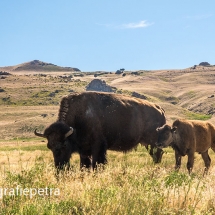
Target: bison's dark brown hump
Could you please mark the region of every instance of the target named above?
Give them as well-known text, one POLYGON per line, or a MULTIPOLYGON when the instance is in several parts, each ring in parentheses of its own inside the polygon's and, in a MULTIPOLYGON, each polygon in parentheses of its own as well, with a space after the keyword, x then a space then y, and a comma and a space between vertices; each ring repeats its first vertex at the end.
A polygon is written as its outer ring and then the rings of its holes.
POLYGON ((59 111, 58 117, 58 121, 65 121, 69 108, 69 105, 68 96, 66 96, 62 98, 59 111))

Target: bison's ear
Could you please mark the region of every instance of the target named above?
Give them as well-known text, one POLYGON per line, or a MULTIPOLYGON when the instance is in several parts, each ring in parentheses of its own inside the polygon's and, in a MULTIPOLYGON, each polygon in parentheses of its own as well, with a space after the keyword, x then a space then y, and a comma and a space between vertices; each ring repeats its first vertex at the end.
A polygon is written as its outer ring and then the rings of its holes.
POLYGON ((177 127, 175 125, 172 129, 171 127, 171 132, 175 132, 177 129, 177 127))

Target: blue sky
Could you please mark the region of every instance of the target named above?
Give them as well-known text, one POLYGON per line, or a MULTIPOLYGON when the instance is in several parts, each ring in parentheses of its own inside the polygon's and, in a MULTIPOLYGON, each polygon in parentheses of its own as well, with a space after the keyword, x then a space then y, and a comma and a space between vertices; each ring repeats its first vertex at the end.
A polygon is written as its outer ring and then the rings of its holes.
POLYGON ((215 65, 215 0, 182 0, 178 1, 168 0, 83 0, 79 1, 69 0, 34 0, 30 1, 18 0, 1 0, 0 5, 0 66, 6 66, 15 65, 33 60, 39 60, 61 66, 67 66, 76 67, 83 71, 115 71, 121 68, 129 70, 183 69, 205 61, 215 65))

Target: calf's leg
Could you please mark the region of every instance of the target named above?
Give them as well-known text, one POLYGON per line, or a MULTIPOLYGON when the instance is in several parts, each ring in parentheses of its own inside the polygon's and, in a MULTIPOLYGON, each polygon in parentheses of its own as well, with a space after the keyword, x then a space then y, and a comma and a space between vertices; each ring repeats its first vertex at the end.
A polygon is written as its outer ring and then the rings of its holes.
POLYGON ((205 169, 204 174, 207 174, 209 168, 211 163, 211 159, 209 155, 208 154, 208 150, 205 152, 201 153, 201 155, 204 161, 205 165, 205 169))
POLYGON ((189 149, 187 155, 188 155, 187 168, 190 175, 191 173, 193 168, 194 160, 194 151, 190 149, 189 149))
POLYGON ((176 160, 175 166, 175 170, 179 170, 181 166, 181 157, 180 153, 176 150, 175 151, 175 162, 176 160))

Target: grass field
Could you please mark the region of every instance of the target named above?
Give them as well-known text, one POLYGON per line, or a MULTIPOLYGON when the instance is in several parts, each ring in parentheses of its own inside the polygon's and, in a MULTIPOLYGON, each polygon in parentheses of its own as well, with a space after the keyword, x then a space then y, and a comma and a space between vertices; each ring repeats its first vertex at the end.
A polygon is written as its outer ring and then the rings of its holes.
MULTIPOLYGON (((203 163, 199 155, 196 155, 195 166, 192 174, 189 176, 186 169, 186 159, 183 159, 183 166, 179 172, 173 171, 174 165, 174 155, 172 149, 166 149, 162 163, 155 166, 144 147, 140 146, 136 150, 126 154, 114 152, 108 152, 108 157, 109 163, 104 170, 98 170, 97 172, 79 171, 79 162, 78 155, 74 155, 71 160, 72 166, 70 171, 56 179, 51 153, 47 152, 46 148, 39 145, 34 147, 0 148, 1 161, 0 180, 0 189, 6 188, 15 190, 19 188, 18 192, 7 192, 5 196, 2 189, 0 191, 1 203, 0 214, 107 214, 215 214, 215 209, 214 194, 215 180, 214 167, 212 167, 208 175, 203 178, 203 163), (39 189, 46 189, 50 191, 38 194, 28 192, 24 195, 20 190, 39 189)), ((215 158, 214 154, 210 151, 212 159, 215 158)))
MULTIPOLYGON (((203 177, 204 165, 200 155, 196 154, 193 173, 188 175, 186 167, 187 156, 182 159, 182 166, 179 172, 174 172, 174 151, 170 148, 166 148, 161 164, 154 165, 151 158, 145 148, 140 146, 135 150, 125 154, 108 150, 108 164, 96 172, 79 170, 79 156, 75 153, 71 159, 71 170, 56 178, 52 153, 46 146, 46 141, 35 137, 33 132, 36 128, 42 132, 44 128, 57 119, 59 104, 61 97, 73 91, 84 91, 88 83, 94 78, 93 73, 75 77, 69 80, 60 78, 61 73, 50 73, 40 74, 36 72, 18 72, 1 80, 0 91, 0 203, 0 214, 23 214, 30 215, 39 214, 43 215, 56 214, 96 214, 100 215, 115 214, 184 214, 215 214, 215 153, 209 150, 212 162, 209 174, 203 177)), ((215 124, 214 110, 215 102, 212 96, 215 92, 214 78, 214 71, 212 67, 211 70, 197 71, 184 70, 160 71, 139 71, 138 75, 132 75, 128 73, 123 77, 118 75, 105 73, 98 76, 101 80, 105 80, 107 84, 117 88, 118 92, 129 94, 134 91, 146 95, 149 100, 157 103, 165 109, 167 120, 170 124, 176 118, 207 120, 215 124)))

